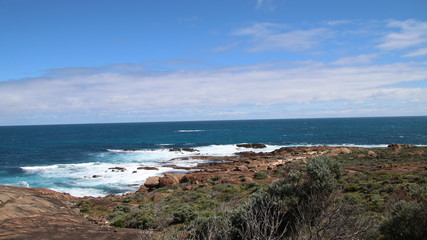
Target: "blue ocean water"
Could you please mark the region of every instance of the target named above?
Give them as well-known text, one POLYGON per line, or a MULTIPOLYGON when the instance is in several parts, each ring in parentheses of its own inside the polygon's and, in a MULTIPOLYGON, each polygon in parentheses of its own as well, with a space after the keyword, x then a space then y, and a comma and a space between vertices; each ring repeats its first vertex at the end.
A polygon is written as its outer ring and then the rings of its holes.
POLYGON ((48 188, 78 196, 102 196, 108 194, 124 193, 134 191, 149 176, 157 175, 167 171, 177 171, 169 167, 162 167, 166 164, 185 165, 195 165, 203 160, 181 160, 175 158, 198 155, 231 155, 235 152, 254 149, 240 149, 234 144, 260 142, 269 145, 264 151, 270 151, 283 146, 334 145, 348 145, 372 147, 385 146, 390 143, 401 143, 419 145, 427 145, 427 117, 386 117, 380 118, 297 119, 273 120, 215 121, 146 123, 94 124, 34 126, 8 126, 0 127, 0 184, 48 188), (194 148, 200 151, 195 153, 169 151, 170 148, 194 148), (160 170, 140 170, 139 166, 156 166, 160 170), (123 172, 113 171, 115 167, 123 167, 127 170, 123 172))

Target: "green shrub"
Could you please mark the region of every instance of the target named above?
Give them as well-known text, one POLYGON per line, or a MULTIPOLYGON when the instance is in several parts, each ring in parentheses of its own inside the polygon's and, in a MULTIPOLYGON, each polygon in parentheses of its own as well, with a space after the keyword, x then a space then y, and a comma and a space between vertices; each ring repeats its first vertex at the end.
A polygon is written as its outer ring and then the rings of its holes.
POLYGON ((266 179, 267 177, 268 176, 266 171, 261 171, 259 172, 258 172, 254 174, 254 178, 258 180, 266 179))
POLYGON ((427 204, 423 204, 416 202, 412 202, 400 201, 396 206, 392 214, 390 219, 389 219, 381 225, 380 230, 386 240, 423 240, 427 239, 427 204))
POLYGON ((188 205, 182 205, 182 206, 175 210, 175 211, 173 214, 173 219, 172 224, 175 224, 188 222, 192 220, 196 217, 196 214, 193 208, 192 208, 188 205))

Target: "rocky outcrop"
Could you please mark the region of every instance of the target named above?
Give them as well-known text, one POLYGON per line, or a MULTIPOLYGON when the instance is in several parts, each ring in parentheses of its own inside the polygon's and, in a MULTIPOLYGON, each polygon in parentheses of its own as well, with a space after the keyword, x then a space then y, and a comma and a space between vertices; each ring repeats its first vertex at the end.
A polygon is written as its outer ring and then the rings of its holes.
POLYGON ((198 152, 198 150, 190 148, 172 148, 168 150, 173 152, 174 151, 184 152, 182 151, 187 152, 198 152))
POLYGON ((388 147, 388 148, 392 148, 395 151, 399 150, 403 148, 411 148, 414 146, 410 144, 397 144, 391 143, 393 144, 389 144, 388 147))
POLYGON ((102 240, 111 239, 138 239, 138 230, 132 229, 116 229, 111 227, 105 223, 95 224, 84 217, 77 211, 64 202, 75 199, 69 195, 56 192, 44 189, 33 189, 10 186, 0 186, 0 239, 18 239, 23 240, 46 239, 65 239, 63 240, 86 239, 102 240))
POLYGON ((145 181, 144 186, 150 189, 155 188, 157 188, 159 184, 160 177, 158 176, 155 176, 147 178, 146 183, 145 181))
POLYGON ((332 149, 328 155, 329 156, 336 156, 342 154, 350 154, 352 151, 348 148, 334 148, 336 149, 332 149))
POLYGON ((367 155, 371 157, 375 157, 374 158, 378 157, 378 154, 373 151, 372 152, 371 150, 367 152, 367 155))
POLYGON ((156 167, 142 166, 137 168, 139 170, 160 170, 156 167))
POLYGON ((122 172, 126 171, 126 168, 122 167, 112 167, 107 169, 111 170, 113 172, 122 172))
POLYGON ((238 147, 247 148, 259 149, 266 148, 266 145, 261 143, 249 143, 247 144, 239 144, 235 145, 238 147))

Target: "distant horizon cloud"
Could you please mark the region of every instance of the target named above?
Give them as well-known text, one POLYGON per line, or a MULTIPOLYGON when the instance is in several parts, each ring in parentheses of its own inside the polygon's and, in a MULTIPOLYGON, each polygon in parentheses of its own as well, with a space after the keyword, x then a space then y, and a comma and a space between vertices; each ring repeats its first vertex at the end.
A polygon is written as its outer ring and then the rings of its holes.
POLYGON ((71 71, 82 72, 78 69, 70 68, 69 76, 32 78, 6 82, 0 82, 0 94, 2 98, 0 105, 0 124, 9 124, 23 118, 32 118, 37 117, 51 119, 72 113, 82 116, 92 116, 115 118, 121 115, 136 119, 144 119, 143 115, 162 116, 162 110, 175 117, 184 112, 189 116, 227 116, 252 117, 251 113, 271 108, 278 112, 280 116, 286 116, 289 106, 304 108, 316 105, 333 111, 335 102, 352 103, 362 109, 371 109, 370 104, 378 104, 392 113, 400 114, 397 105, 410 105, 414 110, 412 114, 427 114, 427 88, 397 86, 400 84, 426 80, 427 72, 427 63, 400 63, 364 66, 344 66, 319 62, 310 63, 283 63, 240 66, 227 68, 200 70, 193 69, 170 71, 155 75, 134 72, 100 73, 94 70, 94 74, 75 74, 71 71))

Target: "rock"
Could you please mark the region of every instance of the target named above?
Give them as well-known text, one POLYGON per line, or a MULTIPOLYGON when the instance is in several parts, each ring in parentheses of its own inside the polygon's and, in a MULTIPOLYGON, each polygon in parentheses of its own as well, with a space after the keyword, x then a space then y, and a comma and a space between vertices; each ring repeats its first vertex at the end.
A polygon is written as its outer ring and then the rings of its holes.
POLYGON ((159 187, 163 187, 172 185, 180 183, 179 182, 179 181, 175 176, 171 175, 167 175, 167 176, 162 177, 159 179, 159 183, 158 185, 159 187))
POLYGON ((132 174, 138 173, 137 172, 137 171, 133 171, 132 174))
POLYGON ((180 182, 182 183, 199 184, 199 183, 211 178, 215 176, 217 174, 208 173, 210 174, 200 174, 188 173, 190 174, 185 174, 182 178, 180 182))
POLYGON ((158 168, 154 167, 145 166, 142 166, 137 168, 139 170, 160 170, 158 168))
POLYGON ((346 148, 336 148, 332 150, 331 150, 329 154, 327 155, 330 156, 337 156, 341 154, 350 154, 352 151, 350 149, 346 148))
POLYGON ((277 169, 277 166, 275 165, 268 165, 267 170, 273 170, 277 169))
POLYGON ((122 172, 126 171, 126 168, 120 167, 114 167, 110 168, 107 168, 113 172, 122 172))
POLYGON ((243 171, 248 171, 248 167, 244 166, 246 165, 240 165, 242 166, 238 166, 233 170, 236 171, 240 171, 245 172, 243 171))
POLYGON ((376 157, 374 158, 378 157, 377 153, 376 153, 373 151, 368 151, 367 155, 368 153, 368 156, 372 157, 376 157))
POLYGON ((148 188, 143 185, 142 184, 136 192, 139 193, 147 192, 148 190, 148 188))
POLYGON ((181 151, 190 152, 198 152, 198 150, 190 148, 172 148, 168 150, 171 151, 176 151, 183 152, 181 151))
POLYGON ((92 178, 99 178, 103 176, 100 175, 93 175, 92 178))
POLYGON ((155 201, 156 201, 161 198, 167 197, 171 195, 171 193, 156 193, 156 194, 152 196, 152 200, 155 201))
POLYGON ((159 182, 160 178, 159 176, 155 176, 147 178, 146 182, 144 184, 145 187, 150 188, 157 188, 159 186, 159 182))
POLYGON ((182 178, 186 175, 184 174, 169 173, 165 173, 164 175, 166 176, 170 176, 174 177, 179 181, 177 182, 181 182, 182 178))
POLYGON ((250 177, 246 176, 246 177, 241 178, 241 182, 251 182, 254 180, 250 177))
POLYGON ((247 144, 238 144, 235 146, 239 147, 248 148, 252 148, 257 149, 266 148, 266 145, 261 143, 251 143, 247 144))
POLYGON ((350 154, 352 151, 350 149, 346 148, 340 148, 341 152, 341 154, 350 154))
MULTIPOLYGON (((35 189, 7 186, 0 186, 0 239, 59 239, 63 240, 84 239, 104 240, 109 239, 138 239, 139 234, 139 230, 133 229, 124 229, 117 233, 108 230, 105 224, 98 219, 92 218, 84 218, 83 215, 71 208, 67 202, 72 200, 61 197, 63 194, 44 189, 35 189)), ((113 231, 116 228, 110 227, 113 231)), ((72 196, 64 196, 68 198, 72 196)))
POLYGON ((192 189, 192 186, 188 185, 186 186, 184 186, 183 189, 184 191, 188 191, 192 189))
POLYGON ((388 148, 392 148, 394 151, 399 150, 403 148, 413 148, 413 145, 409 144, 396 144, 392 143, 394 144, 390 144, 389 143, 388 148))

